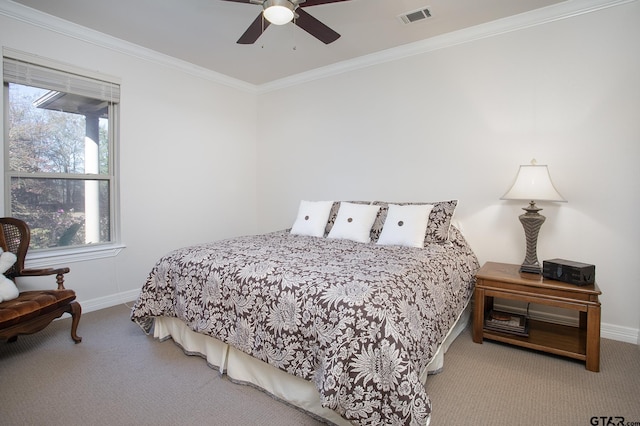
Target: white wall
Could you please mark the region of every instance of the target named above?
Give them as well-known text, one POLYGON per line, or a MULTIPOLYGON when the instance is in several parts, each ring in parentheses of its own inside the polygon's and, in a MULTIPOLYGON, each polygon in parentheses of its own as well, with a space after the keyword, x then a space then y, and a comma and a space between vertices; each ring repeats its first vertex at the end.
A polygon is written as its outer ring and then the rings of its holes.
POLYGON ((125 295, 135 294, 158 257, 179 246, 236 235, 290 227, 300 199, 460 200, 457 215, 481 261, 521 262, 524 256, 524 233, 517 218, 523 203, 499 201, 514 178, 518 167, 534 158, 549 166, 556 185, 569 202, 565 204, 540 203, 547 220, 540 233, 538 258, 562 257, 596 264, 598 282, 603 292, 603 336, 631 341, 637 338, 640 321, 640 285, 630 272, 640 256, 640 228, 634 218, 640 203, 640 172, 635 164, 640 156, 640 9, 638 0, 625 5, 425 53, 257 95, 254 91, 235 88, 168 60, 147 60, 111 47, 111 42, 85 42, 81 38, 0 14, 0 44, 122 78, 121 151, 122 236, 126 247, 117 257, 72 264, 68 282, 88 309, 115 304, 125 295))
POLYGON ((538 255, 540 260, 558 257, 596 264, 597 280, 601 289, 603 336, 636 342, 640 317, 640 280, 633 272, 640 256, 640 227, 637 220, 640 198, 640 54, 640 4, 632 3, 454 46, 265 93, 259 99, 258 196, 260 231, 291 226, 300 199, 378 199, 402 201, 460 199, 457 215, 481 262, 491 260, 521 264, 524 257, 524 232, 517 218, 526 203, 499 201, 515 177, 518 166, 536 158, 540 164, 548 164, 556 186, 569 203, 539 203, 547 219, 539 236, 538 255))
MULTIPOLYGON (((256 231, 256 206, 255 127, 256 99, 255 92, 232 88, 182 70, 180 66, 172 66, 171 61, 143 59, 6 17, 0 14, 0 45, 53 59, 120 78, 122 93, 120 124, 120 186, 122 242, 127 246, 116 257, 68 264, 72 271, 66 278, 67 287, 75 289, 85 311, 117 303, 121 297, 136 295, 153 265, 161 255, 181 246, 256 231)), ((28 287, 37 285, 34 279, 21 284, 28 287)), ((37 282, 41 287, 46 278, 39 278, 37 282)))

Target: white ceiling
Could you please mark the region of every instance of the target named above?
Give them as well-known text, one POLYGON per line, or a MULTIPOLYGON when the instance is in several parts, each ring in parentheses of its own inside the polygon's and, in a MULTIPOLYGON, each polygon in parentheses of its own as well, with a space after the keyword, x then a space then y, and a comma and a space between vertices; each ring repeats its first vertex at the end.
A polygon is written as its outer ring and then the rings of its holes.
POLYGON ((270 25, 254 45, 238 45, 236 41, 261 11, 262 6, 219 0, 15 0, 13 1, 80 25, 249 83, 259 85, 325 66, 393 48, 565 1, 557 0, 356 0, 306 7, 306 11, 339 33, 342 37, 327 46, 292 23, 281 26, 270 25), (433 17, 411 24, 403 24, 398 16, 427 6, 433 17))

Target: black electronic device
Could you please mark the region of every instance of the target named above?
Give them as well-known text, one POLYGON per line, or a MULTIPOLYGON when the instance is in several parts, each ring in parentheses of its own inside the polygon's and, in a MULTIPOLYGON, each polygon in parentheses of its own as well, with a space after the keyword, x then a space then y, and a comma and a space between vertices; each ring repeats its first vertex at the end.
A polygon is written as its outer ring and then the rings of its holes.
POLYGON ((587 264, 579 262, 562 259, 551 259, 543 261, 543 276, 544 278, 556 280, 580 286, 595 284, 595 265, 587 264))

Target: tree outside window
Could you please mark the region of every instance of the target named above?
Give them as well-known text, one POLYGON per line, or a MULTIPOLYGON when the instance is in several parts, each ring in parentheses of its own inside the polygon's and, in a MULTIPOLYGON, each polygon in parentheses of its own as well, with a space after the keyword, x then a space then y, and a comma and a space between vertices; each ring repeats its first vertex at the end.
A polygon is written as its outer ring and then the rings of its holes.
POLYGON ((31 228, 31 249, 47 249, 59 247, 80 246, 112 242, 112 206, 113 178, 111 157, 113 144, 110 140, 111 129, 109 119, 114 110, 112 102, 76 93, 5 81, 6 116, 5 143, 5 191, 9 189, 8 215, 24 220, 31 228))

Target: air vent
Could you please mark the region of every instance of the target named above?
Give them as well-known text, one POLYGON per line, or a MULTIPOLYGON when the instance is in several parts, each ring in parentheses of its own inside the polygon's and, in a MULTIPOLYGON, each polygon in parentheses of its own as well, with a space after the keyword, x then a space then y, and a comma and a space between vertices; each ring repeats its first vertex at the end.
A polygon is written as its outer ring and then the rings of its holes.
POLYGON ((431 17, 431 13, 428 8, 425 7, 414 11, 408 12, 398 16, 398 17, 403 23, 408 24, 420 21, 431 17))

